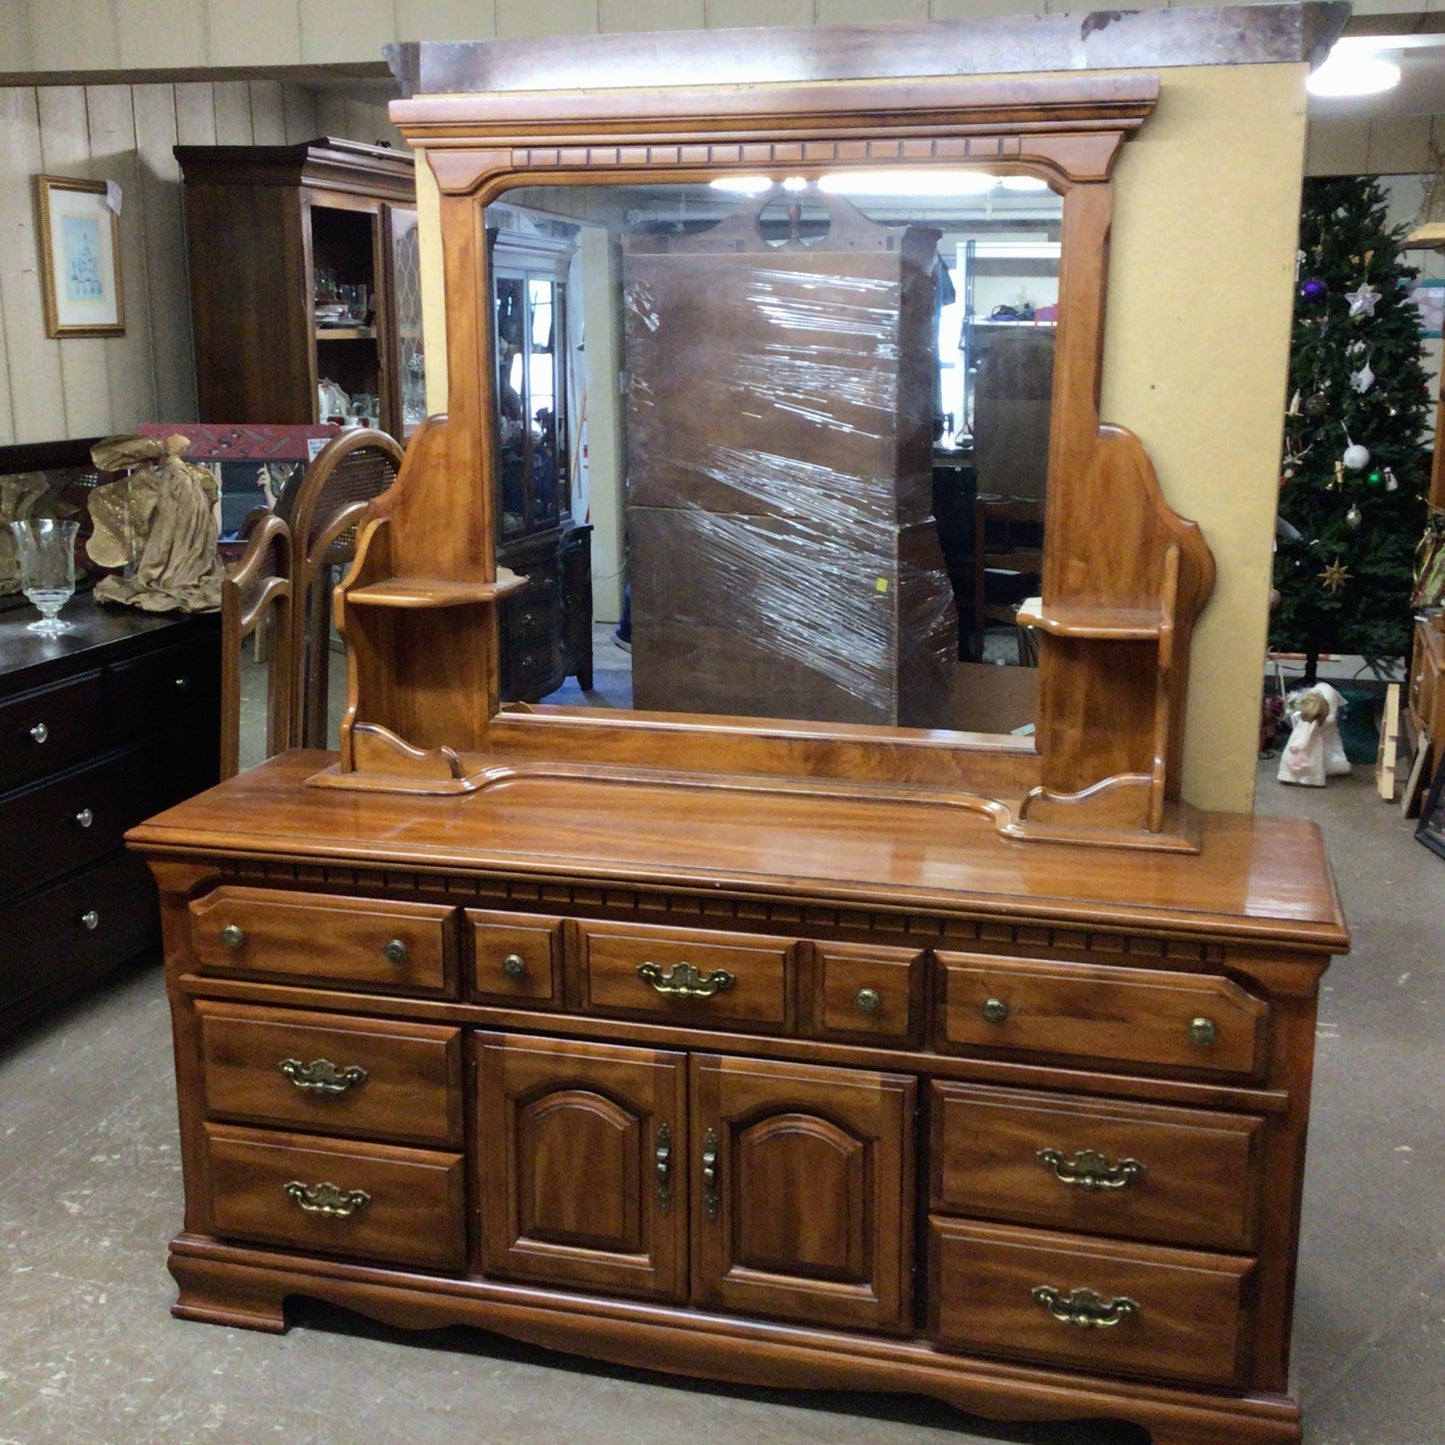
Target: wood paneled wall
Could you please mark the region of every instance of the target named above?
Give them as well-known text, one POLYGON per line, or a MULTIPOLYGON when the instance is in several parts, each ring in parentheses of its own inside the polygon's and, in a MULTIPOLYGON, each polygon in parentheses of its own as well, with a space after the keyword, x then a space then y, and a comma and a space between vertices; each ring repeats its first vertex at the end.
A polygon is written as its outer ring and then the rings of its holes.
POLYGON ((306 88, 272 81, 120 85, 0 87, 0 445, 121 432, 144 420, 194 420, 196 404, 179 171, 172 153, 174 144, 260 144, 304 141, 325 134, 368 141, 395 136, 381 108, 322 96, 306 88), (122 188, 121 269, 127 307, 124 337, 51 339, 45 335, 31 177, 40 173, 117 181, 122 188))

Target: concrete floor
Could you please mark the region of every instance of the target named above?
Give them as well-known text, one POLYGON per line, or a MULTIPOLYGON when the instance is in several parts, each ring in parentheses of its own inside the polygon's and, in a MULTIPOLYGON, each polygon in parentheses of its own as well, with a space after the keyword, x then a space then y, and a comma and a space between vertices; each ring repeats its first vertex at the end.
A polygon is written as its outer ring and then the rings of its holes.
MULTIPOLYGON (((313 1305, 297 1309, 291 1333, 279 1337, 174 1320, 164 1254, 182 1216, 168 1023, 159 971, 137 968, 0 1047, 0 1445, 211 1441, 218 1445, 364 1445, 394 1441, 678 1445, 679 1440, 937 1445, 1123 1445, 1138 1433, 1102 1424, 1007 1428, 964 1418, 937 1404, 903 1398, 747 1390, 696 1384, 572 1361, 471 1331, 410 1336, 313 1305)), ((1445 1003, 1445 861, 1417 844, 1397 808, 1376 798, 1368 768, 1319 792, 1276 785, 1269 767, 1260 772, 1260 810, 1316 817, 1327 831, 1356 945, 1325 977, 1298 1297, 1295 1359, 1310 1445, 1438 1445, 1445 1437, 1445 1119, 1445 1052, 1438 1044, 1445 1003)))

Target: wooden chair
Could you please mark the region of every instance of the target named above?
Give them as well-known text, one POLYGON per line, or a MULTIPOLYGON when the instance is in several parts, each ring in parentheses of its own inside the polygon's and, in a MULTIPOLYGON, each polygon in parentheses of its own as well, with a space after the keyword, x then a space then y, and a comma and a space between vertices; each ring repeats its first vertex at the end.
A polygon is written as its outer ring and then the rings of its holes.
POLYGON ((371 499, 390 488, 400 468, 404 450, 390 435, 376 430, 354 429, 333 437, 304 472, 296 486, 285 490, 277 503, 277 513, 289 524, 294 550, 294 592, 291 623, 292 659, 296 680, 291 692, 291 742, 293 746, 325 747, 329 744, 327 719, 329 696, 331 598, 334 568, 348 566, 354 554, 357 527, 371 499))
MULTIPOLYGON (((1039 591, 1042 577, 1044 505, 1043 501, 980 495, 974 503, 974 602, 972 647, 974 660, 982 662, 986 628, 989 620, 1014 624, 1018 603, 1039 591)), ((1023 639, 1018 637, 1019 664, 1034 662, 1023 639)))
POLYGON ((242 645, 248 637, 268 635, 266 756, 281 752, 291 745, 292 699, 294 684, 292 545, 289 528, 279 516, 262 508, 248 515, 241 532, 248 543, 241 559, 228 572, 221 587, 221 621, 222 641, 220 778, 230 778, 239 771, 242 698, 241 675, 242 645))

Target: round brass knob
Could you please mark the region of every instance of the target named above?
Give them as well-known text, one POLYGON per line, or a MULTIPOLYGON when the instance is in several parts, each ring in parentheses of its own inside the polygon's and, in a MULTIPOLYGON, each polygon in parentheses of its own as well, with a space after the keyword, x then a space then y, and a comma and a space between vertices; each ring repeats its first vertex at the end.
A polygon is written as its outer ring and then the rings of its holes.
POLYGON ((239 926, 232 924, 222 928, 220 932, 220 940, 225 947, 233 951, 239 951, 247 940, 243 931, 239 926))
POLYGON ((91 827, 94 820, 94 816, 92 810, 87 807, 82 809, 76 813, 75 818, 76 823, 83 829, 87 829, 91 827))
POLYGON ((1195 1017, 1189 1025, 1190 1036, 1195 1043, 1201 1046, 1208 1046, 1213 1044, 1216 1040, 1218 1032, 1216 1024, 1210 1019, 1206 1017, 1195 1017))
POLYGON ((48 728, 46 724, 42 722, 33 726, 29 731, 31 737, 38 744, 42 744, 47 741, 49 734, 48 728))
POLYGON ((982 1016, 989 1023, 1000 1023, 1008 1018, 1010 1010, 1008 1004, 1001 1000, 994 998, 989 998, 982 1007, 982 1016))
POLYGON ((93 930, 98 927, 100 920, 100 916, 97 910, 91 909, 82 914, 80 920, 84 927, 89 930, 93 930))
POLYGON ((855 996, 854 1002, 857 1009, 866 1015, 875 1015, 881 1010, 881 999, 878 991, 872 988, 865 987, 859 989, 855 996))
POLYGON ((399 965, 407 962, 409 955, 406 943, 398 938, 394 938, 384 945, 382 951, 385 957, 389 962, 399 965))
POLYGON ((524 977, 527 971, 525 961, 518 955, 513 953, 507 955, 502 962, 502 971, 507 977, 515 980, 524 977))

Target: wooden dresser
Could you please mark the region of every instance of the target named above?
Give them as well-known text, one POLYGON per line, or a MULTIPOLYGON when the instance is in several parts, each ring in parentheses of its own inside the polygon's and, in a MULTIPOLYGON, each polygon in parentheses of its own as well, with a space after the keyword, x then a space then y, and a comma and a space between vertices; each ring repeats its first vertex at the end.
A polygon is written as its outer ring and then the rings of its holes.
POLYGON ((27 605, 0 612, 0 837, 0 906, 7 943, 0 966, 0 1035, 32 1016, 158 941, 155 895, 144 865, 122 847, 123 831, 156 810, 216 782, 219 762, 219 625, 217 615, 178 618, 96 606, 87 593, 71 600, 61 614, 75 629, 55 641, 27 632, 37 613, 27 605))
POLYGON ((987 1415, 1121 1417, 1149 1428, 1157 1445, 1222 1445, 1299 1439, 1286 1365, 1318 979, 1346 937, 1316 829, 1300 821, 1207 816, 1199 856, 1118 853, 1002 840, 986 819, 938 806, 527 778, 448 800, 305 787, 326 756, 292 752, 171 810, 131 833, 159 877, 177 1042, 187 1209, 171 1258, 183 1317, 281 1331, 287 1295, 318 1297, 406 1327, 460 1322, 634 1366, 780 1385, 920 1391, 987 1415))

